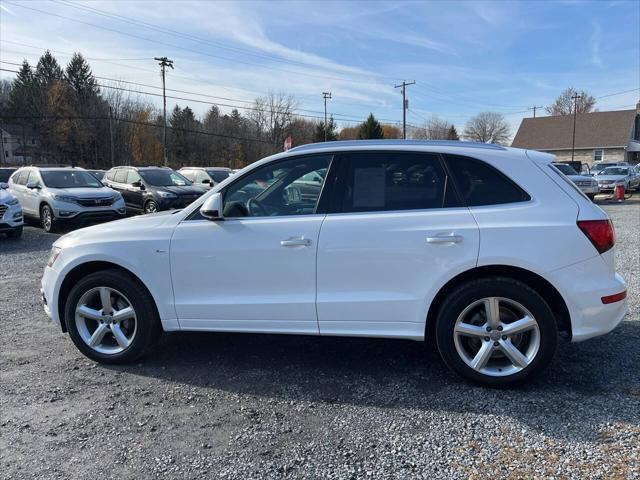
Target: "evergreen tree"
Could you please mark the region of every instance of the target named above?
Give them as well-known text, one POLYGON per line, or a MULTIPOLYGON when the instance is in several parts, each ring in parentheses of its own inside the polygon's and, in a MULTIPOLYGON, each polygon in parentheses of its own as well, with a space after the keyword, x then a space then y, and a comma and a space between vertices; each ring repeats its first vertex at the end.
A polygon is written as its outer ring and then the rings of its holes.
POLYGON ((456 141, 460 140, 459 136, 456 129, 454 125, 452 124, 449 129, 447 133, 447 139, 450 140, 456 140, 456 141))
POLYGON ((337 126, 333 117, 331 116, 327 122, 326 128, 324 121, 318 122, 315 129, 313 141, 316 142, 321 142, 325 141, 325 127, 326 129, 326 141, 334 141, 338 139, 337 126))
POLYGON ((35 76, 42 89, 47 89, 64 78, 63 70, 62 69, 55 58, 51 54, 47 49, 45 54, 41 56, 36 67, 36 71, 35 76))
MULTIPOLYGON (((17 117, 34 116, 38 116, 37 88, 35 78, 28 62, 24 60, 13 83, 9 99, 9 110, 12 115, 17 117)), ((32 119, 25 119, 30 122, 32 119)))
POLYGON ((384 135, 382 127, 378 121, 377 121, 371 112, 366 121, 360 125, 358 133, 358 139, 383 139, 384 135))
POLYGON ((66 79, 74 90, 81 106, 85 106, 96 98, 99 94, 99 88, 96 80, 89 65, 80 53, 75 53, 66 68, 66 79))

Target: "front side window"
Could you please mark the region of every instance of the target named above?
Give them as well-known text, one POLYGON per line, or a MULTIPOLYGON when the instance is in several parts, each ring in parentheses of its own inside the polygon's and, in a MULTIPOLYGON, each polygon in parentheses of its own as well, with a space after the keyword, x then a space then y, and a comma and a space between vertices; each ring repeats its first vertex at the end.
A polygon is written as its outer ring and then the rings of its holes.
POLYGON ((148 170, 140 170, 139 173, 146 183, 153 186, 187 186, 192 184, 189 180, 179 173, 171 170, 159 169, 148 170))
POLYGON ((127 178, 126 183, 131 185, 142 180, 139 174, 134 170, 130 170, 127 175, 127 178))
POLYGON ((29 170, 22 170, 20 171, 15 173, 13 177, 12 176, 14 184, 22 185, 26 185, 28 176, 29 174, 29 170))
POLYGON ((104 186, 100 181, 88 172, 80 170, 45 170, 41 172, 42 179, 45 185, 50 188, 100 188, 104 186))
POLYGON ((209 177, 205 171, 198 171, 195 177, 195 183, 205 183, 205 179, 207 184, 211 181, 209 177))
POLYGON ((447 166, 454 178, 458 191, 468 206, 476 206, 493 205, 526 201, 530 200, 530 196, 510 179, 493 167, 482 161, 463 156, 451 155, 445 155, 447 166))
POLYGON ((322 188, 322 182, 311 184, 302 180, 304 176, 312 172, 316 173, 324 179, 332 156, 323 155, 298 158, 271 164, 260 168, 231 185, 224 194, 224 216, 229 218, 298 215, 314 214, 316 209, 322 188))
POLYGON ((603 159, 603 150, 599 149, 600 150, 594 150, 593 153, 593 160, 596 161, 602 161, 603 159))
MULTIPOLYGON (((344 155, 340 160, 342 164, 340 185, 336 192, 336 203, 332 210, 338 212, 361 212, 430 209, 459 206, 453 186, 444 169, 437 154, 388 152, 376 152, 374 153, 357 153, 344 155)), ((314 183, 311 177, 309 183, 314 183)))
POLYGON ((36 171, 32 170, 29 174, 29 175, 26 182, 27 184, 31 184, 41 186, 41 182, 39 176, 36 171))

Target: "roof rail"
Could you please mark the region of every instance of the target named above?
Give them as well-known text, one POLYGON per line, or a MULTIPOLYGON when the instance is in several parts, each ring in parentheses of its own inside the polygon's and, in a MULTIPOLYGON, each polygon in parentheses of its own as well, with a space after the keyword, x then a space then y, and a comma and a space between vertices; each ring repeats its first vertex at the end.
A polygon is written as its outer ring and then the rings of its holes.
POLYGON ((393 139, 389 140, 349 140, 325 142, 321 142, 303 145, 291 148, 287 152, 293 152, 308 151, 325 148, 358 147, 387 146, 427 146, 450 147, 459 147, 498 150, 505 150, 505 148, 499 145, 476 142, 445 140, 412 140, 393 139))

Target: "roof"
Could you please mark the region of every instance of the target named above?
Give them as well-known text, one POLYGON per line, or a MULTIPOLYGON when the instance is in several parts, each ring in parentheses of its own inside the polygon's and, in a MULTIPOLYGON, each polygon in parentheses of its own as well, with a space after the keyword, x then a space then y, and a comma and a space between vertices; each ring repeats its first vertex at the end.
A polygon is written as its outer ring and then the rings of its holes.
POLYGON ((455 141, 445 140, 412 140, 392 139, 390 140, 351 140, 324 142, 312 143, 291 148, 287 152, 293 152, 310 151, 330 148, 330 149, 354 147, 371 147, 408 146, 421 147, 419 146, 432 147, 459 147, 498 150, 505 150, 505 148, 499 145, 476 142, 455 141))
POLYGON ((37 131, 33 128, 34 127, 30 124, 9 123, 3 122, 0 124, 0 128, 8 133, 13 136, 22 137, 23 135, 26 137, 34 137, 38 135, 37 131))
MULTIPOLYGON (((629 142, 637 110, 621 110, 619 111, 608 111, 579 114, 576 116, 575 149, 590 149, 604 147, 626 147, 629 142)), ((540 150, 559 150, 572 148, 573 123, 573 115, 524 118, 512 143, 512 147, 540 150)))

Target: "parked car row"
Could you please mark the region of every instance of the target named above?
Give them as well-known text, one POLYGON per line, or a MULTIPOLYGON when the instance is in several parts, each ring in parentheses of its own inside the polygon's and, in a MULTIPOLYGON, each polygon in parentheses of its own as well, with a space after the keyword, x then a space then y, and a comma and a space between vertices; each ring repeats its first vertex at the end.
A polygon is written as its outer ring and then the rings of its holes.
POLYGON ((599 163, 595 164, 591 171, 593 175, 584 175, 578 174, 570 164, 562 162, 558 162, 553 165, 573 182, 576 186, 592 200, 593 200, 596 194, 613 192, 617 184, 623 185, 626 190, 638 190, 640 187, 640 165, 630 166, 625 162, 613 163, 599 163))
POLYGON ((60 166, 31 166, 19 168, 0 168, 0 185, 3 189, 0 205, 0 231, 17 237, 21 231, 24 217, 38 220, 45 231, 50 232, 63 224, 97 223, 121 218, 128 214, 151 213, 163 210, 184 208, 232 173, 229 169, 215 168, 182 168, 190 178, 167 167, 115 167, 109 170, 86 170, 81 168, 60 166))

